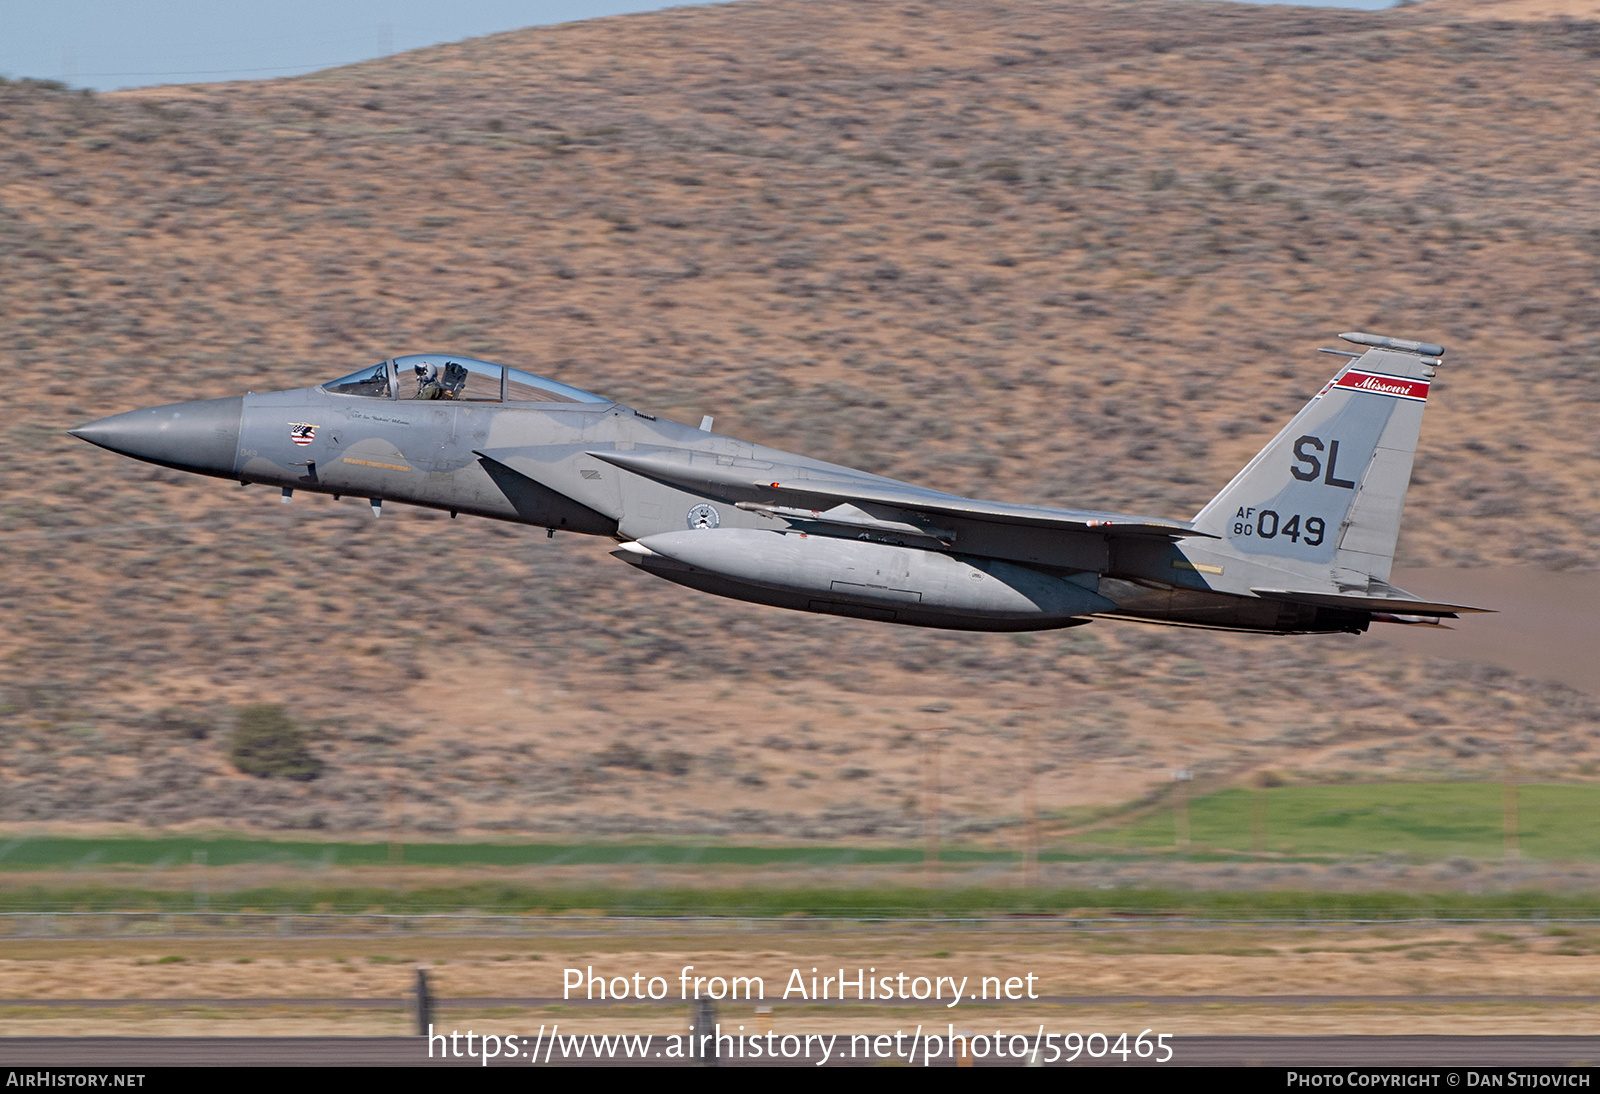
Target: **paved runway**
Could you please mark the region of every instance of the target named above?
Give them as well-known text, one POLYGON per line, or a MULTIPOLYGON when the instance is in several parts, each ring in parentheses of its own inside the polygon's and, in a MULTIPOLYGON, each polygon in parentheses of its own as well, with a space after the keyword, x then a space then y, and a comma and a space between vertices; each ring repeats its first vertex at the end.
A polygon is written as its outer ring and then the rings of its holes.
MULTIPOLYGON (((1471 1068, 1591 1065, 1600 1061, 1600 1037, 1503 1036, 1196 1036, 1173 1039, 1174 1057, 1166 1066, 1132 1059, 1127 1066, 1401 1067, 1471 1068)), ((151 1037, 0 1037, 0 1067, 96 1067, 128 1069, 181 1066, 482 1066, 476 1059, 429 1059, 427 1043, 420 1037, 151 1037)), ((667 1058, 664 1037, 657 1034, 645 1058, 595 1059, 590 1050, 579 1058, 556 1049, 549 1054, 550 1064, 633 1066, 700 1066, 703 1061, 667 1058)), ((789 1059, 722 1059, 722 1066, 817 1065, 822 1055, 814 1041, 789 1059)), ((840 1035, 828 1066, 882 1062, 848 1057, 850 1038, 840 1035)), ((976 1066, 1023 1066, 1027 1060, 1018 1057, 996 1058, 992 1053, 975 1061, 976 1066)), ((1120 1058, 1110 1055, 1099 1060, 1078 1059, 1077 1065, 1123 1066, 1120 1058)), ((530 1066, 532 1058, 490 1059, 491 1066, 530 1066)), ((941 1057, 933 1066, 951 1066, 949 1057, 941 1057)))

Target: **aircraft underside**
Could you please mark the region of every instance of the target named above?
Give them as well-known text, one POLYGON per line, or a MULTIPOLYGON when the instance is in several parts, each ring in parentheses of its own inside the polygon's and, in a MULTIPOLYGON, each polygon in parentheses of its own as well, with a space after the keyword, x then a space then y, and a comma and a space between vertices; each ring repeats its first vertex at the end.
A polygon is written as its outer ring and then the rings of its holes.
MULTIPOLYGON (((1101 595, 1125 593, 1128 600, 1113 610, 1081 615, 984 614, 955 610, 921 598, 915 591, 882 589, 852 595, 841 591, 798 592, 769 588, 686 567, 635 564, 653 575, 696 590, 731 599, 806 612, 932 628, 987 632, 1020 632, 1078 627, 1100 618, 1191 627, 1276 634, 1329 633, 1361 633, 1368 629, 1371 617, 1365 613, 1282 603, 1253 598, 1156 588, 1116 579, 1100 580, 1101 595)), ((628 551, 615 552, 631 562, 628 551)))

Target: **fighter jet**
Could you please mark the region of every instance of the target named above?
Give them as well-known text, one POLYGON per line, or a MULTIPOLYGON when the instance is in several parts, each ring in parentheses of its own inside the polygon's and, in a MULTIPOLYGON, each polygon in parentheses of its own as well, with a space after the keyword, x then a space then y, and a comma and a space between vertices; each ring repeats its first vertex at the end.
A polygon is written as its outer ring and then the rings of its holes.
POLYGON ((375 517, 385 500, 616 540, 616 558, 661 578, 711 594, 802 611, 929 627, 983 631, 1019 631, 1077 626, 1099 617, 1276 634, 1365 631, 1372 622, 1431 623, 1480 609, 1425 600, 1388 584, 1425 402, 1445 349, 1435 344, 1347 332, 1344 368, 1190 521, 965 498, 717 434, 707 416, 696 429, 545 377, 454 354, 418 354, 388 359, 315 387, 174 404, 117 414, 69 431, 94 445, 164 467, 279 488, 286 503, 297 490, 368 499, 375 517))

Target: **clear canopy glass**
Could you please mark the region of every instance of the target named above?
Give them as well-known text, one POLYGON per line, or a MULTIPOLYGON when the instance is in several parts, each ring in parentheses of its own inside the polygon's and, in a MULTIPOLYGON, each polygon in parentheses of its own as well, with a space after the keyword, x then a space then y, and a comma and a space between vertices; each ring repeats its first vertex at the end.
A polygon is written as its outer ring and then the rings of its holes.
POLYGON ((502 402, 502 367, 474 360, 441 355, 419 354, 395 359, 396 395, 398 399, 502 402))
POLYGON ((387 361, 322 385, 330 393, 381 398, 467 402, 559 402, 608 403, 613 400, 540 376, 489 362, 449 354, 413 354, 387 361))
POLYGON ((384 361, 322 385, 325 390, 331 393, 372 397, 388 398, 391 392, 389 362, 384 361))

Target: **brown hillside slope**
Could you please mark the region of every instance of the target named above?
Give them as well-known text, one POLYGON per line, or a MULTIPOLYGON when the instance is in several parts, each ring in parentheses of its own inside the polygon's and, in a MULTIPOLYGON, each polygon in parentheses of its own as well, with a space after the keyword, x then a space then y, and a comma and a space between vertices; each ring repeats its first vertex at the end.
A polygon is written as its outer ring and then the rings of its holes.
POLYGON ((1425 0, 1428 15, 1509 21, 1582 20, 1589 21, 1600 20, 1600 0, 1425 0))
POLYGON ((1377 636, 1269 640, 1110 626, 1020 638, 923 633, 736 605, 657 583, 605 557, 605 544, 396 510, 377 523, 354 501, 296 500, 156 471, 73 442, 64 427, 134 405, 316 383, 395 352, 449 347, 531 368, 686 421, 713 412, 721 430, 963 493, 1182 516, 1192 513, 1332 372, 1311 350, 1350 328, 1442 341, 1450 351, 1430 410, 1401 545, 1403 564, 1596 566, 1596 276, 1600 253, 1593 26, 1462 21, 1419 8, 1381 14, 1198 3, 868 4, 766 0, 521 31, 288 80, 90 96, 17 83, 0 87, 0 339, 10 368, 0 520, 5 549, 0 822, 196 822, 369 831, 387 823, 392 787, 424 830, 758 832, 824 836, 910 833, 918 824, 919 728, 949 725, 950 811, 971 830, 1014 819, 1033 756, 1048 809, 1131 798, 1185 763, 1218 780, 1266 766, 1316 775, 1425 777, 1493 769, 1496 741, 1515 733, 1530 772, 1567 777, 1592 753, 1595 705, 1582 695, 1494 671, 1393 658, 1377 636), (243 777, 223 757, 227 707, 281 701, 315 731, 327 773, 307 785, 243 777))

